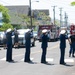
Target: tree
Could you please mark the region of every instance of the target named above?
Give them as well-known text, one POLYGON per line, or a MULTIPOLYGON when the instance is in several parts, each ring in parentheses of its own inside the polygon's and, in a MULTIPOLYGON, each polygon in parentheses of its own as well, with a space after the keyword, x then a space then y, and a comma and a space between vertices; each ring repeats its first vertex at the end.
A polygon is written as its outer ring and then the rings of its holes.
POLYGON ((0 12, 2 12, 3 17, 2 21, 5 23, 9 23, 10 21, 10 17, 8 13, 8 9, 5 7, 1 5, 0 6, 0 12))
POLYGON ((75 6, 75 1, 70 3, 72 4, 70 5, 75 6))
POLYGON ((13 29, 13 26, 9 23, 5 23, 0 27, 0 31, 4 31, 8 29, 9 28, 13 29))
POLYGON ((49 25, 50 25, 51 21, 51 17, 50 19, 49 15, 47 15, 43 12, 39 12, 38 17, 42 22, 42 24, 49 25))
POLYGON ((10 17, 8 13, 8 9, 5 7, 1 5, 0 6, 0 12, 2 12, 2 20, 3 24, 0 28, 0 31, 3 31, 9 28, 12 28, 13 30, 13 27, 10 23, 10 17))

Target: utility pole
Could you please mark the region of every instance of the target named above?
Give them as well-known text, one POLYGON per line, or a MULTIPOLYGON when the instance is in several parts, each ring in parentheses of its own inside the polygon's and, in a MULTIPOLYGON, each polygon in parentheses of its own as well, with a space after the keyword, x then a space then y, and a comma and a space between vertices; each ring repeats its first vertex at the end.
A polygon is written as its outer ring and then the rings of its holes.
POLYGON ((31 0, 29 0, 30 8, 29 6, 30 14, 30 19, 31 29, 32 27, 32 14, 31 10, 32 12, 31 7, 31 0))
POLYGON ((58 8, 60 9, 60 28, 62 25, 62 8, 58 8))
POLYGON ((51 6, 53 7, 53 11, 54 21, 54 26, 55 24, 55 7, 57 6, 51 6))
POLYGON ((65 18, 64 16, 65 21, 65 25, 67 28, 68 22, 68 17, 66 11, 65 14, 65 18))
MULTIPOLYGON (((29 7, 30 5, 29 10, 30 20, 31 28, 31 30, 33 26, 32 22, 33 24, 32 19, 32 4, 31 0, 29 0, 29 7)), ((40 2, 38 1, 32 1, 35 2, 40 2)))

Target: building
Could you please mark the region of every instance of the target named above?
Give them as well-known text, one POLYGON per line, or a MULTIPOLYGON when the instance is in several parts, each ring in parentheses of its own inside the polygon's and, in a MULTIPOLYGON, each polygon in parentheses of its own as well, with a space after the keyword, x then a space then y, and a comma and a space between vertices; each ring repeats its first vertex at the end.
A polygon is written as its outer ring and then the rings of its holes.
POLYGON ((23 14, 29 15, 28 14, 29 9, 28 11, 29 7, 30 6, 6 6, 4 7, 8 8, 10 17, 10 21, 12 25, 19 25, 23 23, 23 19, 19 16, 23 14))
MULTIPOLYGON (((6 6, 4 7, 8 8, 10 17, 10 21, 12 25, 20 25, 25 21, 19 16, 23 14, 28 15, 29 11, 29 6, 26 6, 22 5, 24 6, 20 5, 18 6, 6 6)), ((44 10, 41 9, 41 10, 36 9, 38 10, 32 10, 32 14, 34 12, 36 15, 37 11, 39 12, 43 12, 47 15, 49 15, 49 10, 46 9, 44 10)))

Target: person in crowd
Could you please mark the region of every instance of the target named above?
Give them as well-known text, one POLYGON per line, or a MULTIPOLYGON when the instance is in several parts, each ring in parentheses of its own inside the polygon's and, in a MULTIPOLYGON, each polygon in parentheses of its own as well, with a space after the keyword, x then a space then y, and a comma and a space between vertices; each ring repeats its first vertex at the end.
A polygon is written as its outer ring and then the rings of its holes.
POLYGON ((33 37, 31 33, 31 30, 29 29, 27 29, 27 32, 25 34, 25 42, 26 50, 25 55, 24 62, 32 62, 30 59, 30 53, 31 41, 32 36, 33 37))
POLYGON ((6 61, 11 62, 13 62, 12 57, 12 36, 13 30, 12 32, 11 28, 10 28, 6 30, 6 34, 7 42, 7 50, 6 57, 6 61))
POLYGON ((14 40, 14 47, 17 48, 18 48, 19 45, 18 40, 18 34, 19 34, 15 28, 14 30, 14 37, 15 35, 14 40))
POLYGON ((61 30, 60 35, 60 39, 59 37, 60 41, 60 64, 65 65, 67 64, 64 62, 65 53, 66 43, 66 34, 65 36, 66 32, 65 30, 61 30))
POLYGON ((48 63, 46 60, 46 56, 48 44, 48 38, 49 40, 48 36, 47 31, 45 28, 43 31, 42 29, 41 41, 42 41, 41 46, 42 50, 41 63, 48 63))
POLYGON ((73 31, 73 35, 72 33, 68 40, 70 45, 69 57, 71 57, 72 54, 72 57, 75 57, 74 55, 75 51, 75 31, 73 31))

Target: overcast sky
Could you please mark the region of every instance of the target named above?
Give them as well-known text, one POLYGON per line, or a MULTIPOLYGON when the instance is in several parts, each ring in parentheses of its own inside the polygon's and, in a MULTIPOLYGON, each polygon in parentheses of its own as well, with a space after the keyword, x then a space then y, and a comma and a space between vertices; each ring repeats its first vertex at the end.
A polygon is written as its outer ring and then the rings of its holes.
MULTIPOLYGON (((64 13, 66 12, 68 16, 68 21, 71 23, 75 23, 75 6, 71 6, 70 3, 75 0, 31 0, 31 3, 32 9, 49 9, 50 13, 49 11, 51 18, 53 18, 53 7, 51 6, 56 6, 56 10, 55 8, 56 14, 55 15, 56 19, 60 19, 59 13, 60 15, 60 9, 58 8, 62 8, 62 17, 64 22, 64 13), (38 2, 35 1, 40 1, 38 2)), ((0 0, 0 4, 3 4, 4 6, 7 5, 7 6, 12 5, 29 5, 29 0, 0 0)))

